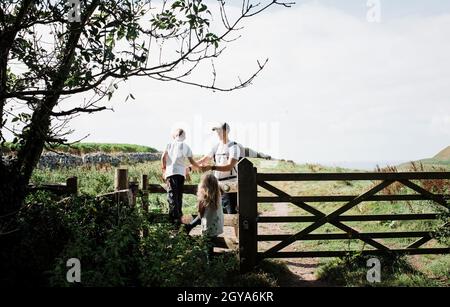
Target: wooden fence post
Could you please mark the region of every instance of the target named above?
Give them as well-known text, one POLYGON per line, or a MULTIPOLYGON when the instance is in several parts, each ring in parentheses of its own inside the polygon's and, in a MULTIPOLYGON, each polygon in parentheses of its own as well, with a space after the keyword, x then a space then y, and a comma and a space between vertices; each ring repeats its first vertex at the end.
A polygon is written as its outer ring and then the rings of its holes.
POLYGON ((256 264, 257 258, 257 194, 256 169, 248 159, 242 159, 238 165, 238 195, 239 217, 239 256, 241 273, 245 273, 251 271, 256 264))
MULTIPOLYGON (((128 169, 124 168, 117 168, 115 174, 115 191, 120 191, 129 189, 128 178, 128 169)), ((122 202, 128 202, 128 193, 122 192, 118 194, 118 200, 122 202)))
POLYGON ((134 179, 130 182, 129 183, 129 188, 131 192, 131 199, 129 205, 133 207, 135 207, 136 206, 137 196, 139 189, 139 184, 137 178, 132 178, 134 179))
POLYGON ((69 193, 76 196, 78 193, 78 181, 77 177, 71 177, 66 180, 66 185, 68 193, 69 193))
POLYGON ((149 196, 148 191, 148 175, 144 174, 142 174, 141 179, 141 190, 143 191, 142 194, 142 208, 145 213, 148 213, 149 206, 148 199, 149 196))

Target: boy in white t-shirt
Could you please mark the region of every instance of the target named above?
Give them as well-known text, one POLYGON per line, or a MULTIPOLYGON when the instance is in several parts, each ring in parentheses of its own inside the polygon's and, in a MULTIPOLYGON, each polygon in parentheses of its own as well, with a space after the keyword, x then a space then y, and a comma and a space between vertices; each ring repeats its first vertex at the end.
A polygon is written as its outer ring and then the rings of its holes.
POLYGON ((187 172, 186 163, 185 165, 186 158, 195 167, 199 167, 193 158, 192 152, 189 146, 184 143, 186 135, 184 129, 177 129, 173 136, 173 141, 167 145, 161 159, 163 175, 166 181, 168 188, 169 217, 172 222, 178 226, 181 224, 182 212, 182 204, 183 190, 185 179, 187 172))

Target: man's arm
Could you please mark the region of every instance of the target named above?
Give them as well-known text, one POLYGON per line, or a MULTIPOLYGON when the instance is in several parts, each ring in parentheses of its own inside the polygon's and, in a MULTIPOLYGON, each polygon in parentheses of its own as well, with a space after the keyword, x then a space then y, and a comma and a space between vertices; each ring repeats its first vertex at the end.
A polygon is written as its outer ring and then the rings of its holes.
POLYGON ((210 170, 214 170, 222 172, 226 172, 234 170, 233 169, 237 164, 239 160, 240 154, 240 150, 238 146, 237 145, 233 145, 233 146, 229 148, 229 158, 226 165, 217 166, 211 167, 206 166, 208 167, 203 168, 204 171, 210 170))
POLYGON ((237 159, 231 158, 230 158, 227 165, 219 166, 206 166, 202 167, 202 170, 205 171, 214 170, 212 169, 222 172, 226 172, 230 171, 237 165, 238 161, 237 159))

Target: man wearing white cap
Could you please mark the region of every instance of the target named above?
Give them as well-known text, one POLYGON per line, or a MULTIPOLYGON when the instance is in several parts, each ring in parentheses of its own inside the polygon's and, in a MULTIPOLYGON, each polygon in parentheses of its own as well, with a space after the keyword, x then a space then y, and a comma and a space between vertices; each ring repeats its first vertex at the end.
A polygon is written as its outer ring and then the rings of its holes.
MULTIPOLYGON (((236 182, 237 180, 237 164, 240 158, 244 154, 239 144, 229 140, 230 126, 225 122, 213 126, 212 130, 216 132, 219 138, 220 142, 212 148, 209 153, 197 162, 200 165, 208 163, 211 159, 215 162, 213 166, 203 166, 201 171, 206 171, 213 170, 215 176, 221 183, 236 182)), ((232 214, 237 213, 237 192, 225 193, 222 196, 222 204, 225 213, 232 214)))

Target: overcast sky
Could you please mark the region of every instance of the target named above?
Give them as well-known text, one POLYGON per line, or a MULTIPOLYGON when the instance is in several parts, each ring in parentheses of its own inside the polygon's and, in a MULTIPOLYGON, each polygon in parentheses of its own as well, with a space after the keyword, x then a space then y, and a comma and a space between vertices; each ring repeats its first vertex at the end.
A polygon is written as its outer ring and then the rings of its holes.
POLYGON ((380 22, 369 22, 367 15, 369 9, 366 0, 299 1, 291 8, 268 11, 247 23, 240 40, 231 44, 216 65, 221 80, 226 84, 252 73, 256 67, 256 60, 270 59, 267 66, 251 87, 230 93, 217 93, 174 83, 161 83, 144 79, 133 79, 121 88, 111 102, 115 111, 81 117, 73 121, 71 126, 77 131, 73 139, 90 133, 87 141, 137 143, 162 149, 169 140, 171 130, 180 125, 188 131, 187 140, 196 154, 204 153, 214 140, 214 136, 209 130, 210 123, 221 120, 229 122, 235 139, 243 144, 280 158, 292 159, 298 162, 315 162, 408 161, 432 156, 450 143, 450 1, 381 0, 380 22), (137 100, 124 103, 124 98, 131 91, 137 100))

